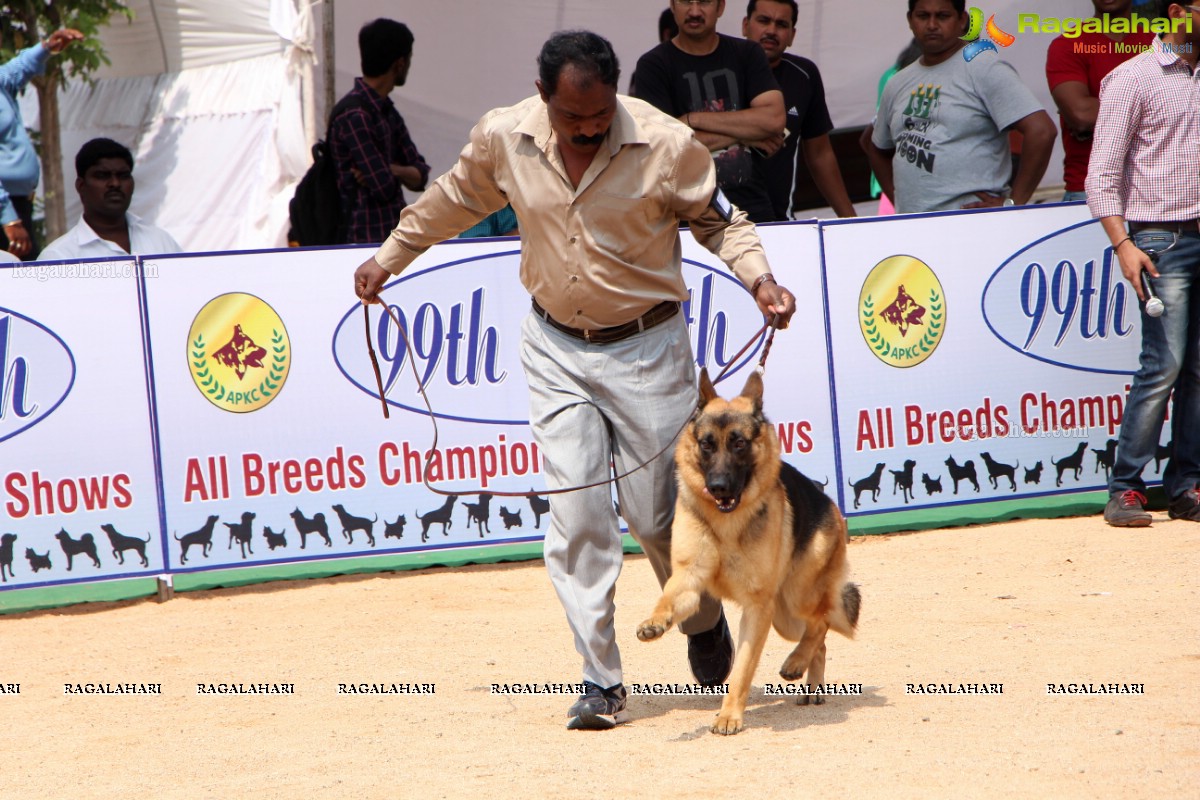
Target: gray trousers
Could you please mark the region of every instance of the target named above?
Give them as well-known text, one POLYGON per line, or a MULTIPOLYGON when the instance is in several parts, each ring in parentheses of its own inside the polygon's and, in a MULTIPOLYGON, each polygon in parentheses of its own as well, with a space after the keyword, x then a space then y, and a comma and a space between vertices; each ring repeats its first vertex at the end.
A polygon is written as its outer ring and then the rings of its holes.
MULTIPOLYGON (((611 459, 619 475, 650 458, 667 444, 691 414, 698 400, 692 351, 682 314, 623 341, 601 345, 590 344, 561 333, 532 312, 522 323, 522 360, 530 391, 530 419, 534 437, 542 453, 547 486, 552 489, 602 481, 612 477, 611 459)), ((606 689, 624 681, 614 625, 615 585, 623 563, 621 537, 609 485, 601 487, 551 496, 550 522, 545 538, 544 555, 548 573, 565 612, 583 663, 583 678, 606 689)), ((672 446, 660 458, 617 484, 618 501, 630 532, 647 555, 661 586, 670 576, 670 533, 676 494, 672 446)), ((690 635, 713 628, 719 618, 720 602, 706 595, 698 613, 679 627, 690 635)), ((637 609, 628 631, 653 609, 637 609)))

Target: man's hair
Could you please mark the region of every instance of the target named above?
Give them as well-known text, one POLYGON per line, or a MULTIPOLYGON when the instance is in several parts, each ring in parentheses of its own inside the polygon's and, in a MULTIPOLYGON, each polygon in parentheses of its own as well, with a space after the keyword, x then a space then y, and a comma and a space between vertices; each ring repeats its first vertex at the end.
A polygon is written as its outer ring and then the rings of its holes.
POLYGON ((360 29, 358 37, 362 72, 364 77, 377 77, 383 75, 398 59, 411 56, 414 40, 414 36, 405 24, 386 18, 380 18, 366 24, 360 29))
MULTIPOLYGON (((960 15, 966 12, 965 0, 949 0, 956 13, 960 15)), ((908 0, 908 14, 911 15, 915 8, 917 0, 908 0)))
POLYGON ((543 88, 549 97, 555 94, 561 72, 566 65, 573 64, 585 77, 597 79, 604 85, 616 87, 620 76, 619 62, 610 42, 597 34, 588 31, 576 30, 555 32, 545 43, 537 59, 539 76, 543 88))
MULTIPOLYGON (((790 7, 792 14, 792 24, 794 29, 798 21, 798 3, 794 0, 772 0, 776 2, 784 3, 790 7)), ((746 18, 751 17, 755 12, 758 0, 750 0, 747 7, 746 18)), ((910 11, 912 4, 910 1, 910 11)))
POLYGON ((660 41, 662 41, 664 31, 669 32, 668 39, 674 38, 679 32, 679 28, 674 16, 673 10, 669 7, 660 14, 658 25, 658 29, 660 41))
POLYGON ((133 169, 134 161, 131 151, 120 143, 108 138, 95 138, 85 143, 78 152, 75 158, 75 166, 78 178, 83 178, 88 169, 104 159, 111 158, 118 158, 127 162, 131 171, 133 169))

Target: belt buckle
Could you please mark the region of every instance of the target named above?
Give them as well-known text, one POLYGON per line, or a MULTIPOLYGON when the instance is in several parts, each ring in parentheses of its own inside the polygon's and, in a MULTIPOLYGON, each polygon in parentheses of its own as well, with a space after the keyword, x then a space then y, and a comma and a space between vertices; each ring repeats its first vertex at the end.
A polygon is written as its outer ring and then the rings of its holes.
POLYGON ((589 343, 591 343, 591 335, 590 337, 591 331, 588 329, 583 329, 582 331, 584 340, 589 343))

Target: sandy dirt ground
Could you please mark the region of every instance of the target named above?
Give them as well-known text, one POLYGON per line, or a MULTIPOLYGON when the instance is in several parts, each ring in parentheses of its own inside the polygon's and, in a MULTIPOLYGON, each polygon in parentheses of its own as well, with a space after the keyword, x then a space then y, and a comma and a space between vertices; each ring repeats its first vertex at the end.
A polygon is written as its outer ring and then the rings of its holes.
MULTIPOLYGON (((3 798, 125 797, 206 798, 673 797, 977 797, 1200 798, 1200 617, 1197 613, 1200 526, 1159 515, 1151 529, 1120 532, 1095 517, 1009 523, 906 535, 855 538, 849 549, 853 579, 863 587, 863 612, 856 641, 830 634, 827 681, 862 685, 862 693, 804 707, 765 692, 791 646, 772 632, 751 695, 745 732, 725 738, 707 732, 720 698, 697 696, 631 697, 632 722, 608 733, 566 731, 564 714, 573 696, 493 694, 491 684, 575 683, 580 663, 541 562, 292 582, 178 595, 174 600, 87 605, 0 618, 0 684, 20 683, 20 694, 0 693, 3 798), (68 695, 64 684, 160 683, 162 695, 68 695), (200 695, 197 684, 294 684, 294 695, 200 695), (1141 684, 1145 694, 1047 695, 1047 684, 1141 684), (433 684, 434 694, 339 695, 339 684, 433 684), (1003 694, 908 694, 907 684, 1003 684, 1003 694)), ((618 587, 617 620, 628 683, 691 682, 682 635, 642 644, 633 633, 658 596, 646 559, 629 556, 618 587)))

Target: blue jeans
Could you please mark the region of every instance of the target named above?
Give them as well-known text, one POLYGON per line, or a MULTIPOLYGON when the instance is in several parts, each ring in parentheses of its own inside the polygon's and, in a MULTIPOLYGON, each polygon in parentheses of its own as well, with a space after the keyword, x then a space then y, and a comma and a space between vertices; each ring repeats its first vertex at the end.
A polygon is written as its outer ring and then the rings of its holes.
POLYGON ((1125 407, 1109 490, 1114 493, 1131 489, 1145 493, 1145 484, 1140 474, 1148 461, 1154 457, 1172 388, 1171 427, 1174 451, 1163 474, 1163 487, 1171 500, 1200 484, 1200 233, 1192 232, 1181 235, 1166 231, 1150 229, 1133 234, 1134 244, 1142 250, 1162 250, 1175 242, 1175 246, 1160 255, 1157 265, 1160 277, 1154 280, 1154 288, 1166 308, 1159 318, 1148 317, 1142 309, 1142 346, 1139 370, 1135 373, 1125 407))
POLYGON ((1065 191, 1062 200, 1064 202, 1086 201, 1087 197, 1085 191, 1065 191))

